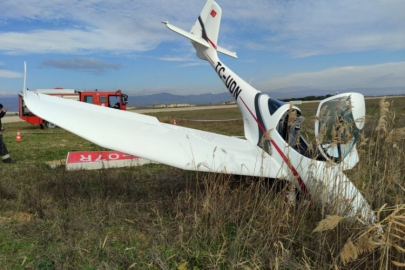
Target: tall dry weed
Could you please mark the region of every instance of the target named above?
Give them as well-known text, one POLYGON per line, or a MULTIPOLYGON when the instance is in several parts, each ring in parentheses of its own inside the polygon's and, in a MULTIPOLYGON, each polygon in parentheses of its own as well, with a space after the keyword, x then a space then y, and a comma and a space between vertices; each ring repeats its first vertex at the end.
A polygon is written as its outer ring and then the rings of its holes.
POLYGON ((386 135, 388 131, 388 121, 389 113, 390 103, 386 101, 386 99, 385 97, 381 99, 379 105, 380 110, 380 114, 376 130, 379 134, 380 137, 380 135, 382 136, 386 135))
POLYGON ((298 264, 293 255, 293 247, 300 236, 299 230, 306 227, 305 219, 301 218, 307 213, 308 206, 298 206, 285 199, 288 192, 288 186, 280 189, 277 184, 265 179, 259 179, 244 177, 240 180, 228 176, 213 174, 209 174, 200 179, 196 193, 190 189, 177 198, 176 202, 178 227, 181 228, 179 236, 184 250, 189 256, 189 260, 194 261, 194 266, 199 266, 194 255, 197 251, 195 247, 190 248, 190 243, 198 243, 198 246, 210 247, 207 253, 203 256, 205 261, 209 261, 211 265, 221 268, 232 265, 244 268, 261 268, 271 266, 275 268, 298 264), (183 207, 186 199, 190 207, 183 207), (274 189, 280 190, 278 194, 274 189))
POLYGON ((363 181, 358 181, 368 198, 367 199, 373 203, 374 207, 379 207, 387 202, 391 205, 401 204, 403 201, 400 196, 405 196, 403 188, 405 179, 404 169, 405 165, 405 146, 404 115, 396 114, 390 110, 393 105, 381 98, 380 105, 380 115, 368 116, 366 124, 367 130, 366 134, 360 137, 360 142, 357 146, 360 158, 360 164, 350 173, 354 173, 363 181))
POLYGON ((318 226, 312 231, 315 232, 320 232, 334 229, 344 217, 339 216, 335 215, 331 216, 329 214, 326 218, 319 222, 318 226))
MULTIPOLYGON (((360 226, 356 224, 341 216, 328 216, 319 222, 317 227, 313 230, 319 237, 319 246, 314 248, 325 256, 330 252, 330 256, 327 261, 331 263, 330 268, 371 269, 394 269, 405 266, 405 222, 403 198, 405 197, 405 132, 403 121, 404 115, 397 115, 390 110, 392 104, 382 99, 380 103, 380 114, 373 116, 367 116, 365 126, 367 132, 361 133, 357 146, 360 161, 353 170, 346 172, 351 180, 359 189, 374 209, 382 208, 377 212, 378 218, 375 224, 360 226), (335 244, 327 245, 327 249, 320 250, 331 238, 335 244)), ((314 265, 318 264, 323 260, 319 259, 314 265)), ((326 135, 321 132, 321 137, 326 135)))
POLYGON ((343 265, 346 265, 355 261, 361 256, 365 257, 376 258, 376 269, 391 269, 396 266, 404 266, 405 252, 405 205, 398 205, 394 207, 388 207, 383 206, 380 210, 378 216, 380 217, 382 212, 388 213, 388 215, 374 225, 359 232, 354 236, 355 240, 351 237, 347 240, 340 253, 340 258, 343 265))

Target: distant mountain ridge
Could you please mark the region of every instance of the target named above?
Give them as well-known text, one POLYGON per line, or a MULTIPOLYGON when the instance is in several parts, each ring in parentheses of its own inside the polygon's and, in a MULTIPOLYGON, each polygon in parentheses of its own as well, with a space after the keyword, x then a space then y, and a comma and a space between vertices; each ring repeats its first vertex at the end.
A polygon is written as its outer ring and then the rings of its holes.
POLYGON ((276 91, 267 92, 270 96, 279 99, 284 99, 297 98, 309 96, 317 96, 334 95, 337 93, 341 93, 354 92, 363 94, 365 97, 376 96, 401 95, 405 95, 405 86, 403 87, 398 87, 376 88, 355 88, 335 90, 326 90, 310 89, 306 91, 299 88, 300 90, 283 89, 284 91, 280 91, 281 89, 279 89, 276 91))
MULTIPOLYGON (((147 95, 129 95, 129 101, 128 106, 135 107, 150 107, 156 105, 183 104, 197 105, 220 104, 234 101, 231 95, 227 92, 216 94, 210 94, 212 93, 193 95, 176 95, 168 93, 164 93, 147 95)), ((263 91, 270 96, 277 99, 284 99, 297 98, 309 96, 319 96, 332 95, 336 94, 336 91, 330 90, 317 90, 311 89, 306 91, 299 87, 299 90, 283 89, 279 89, 276 91, 263 91)), ((361 93, 365 96, 403 95, 405 95, 405 87, 392 87, 390 88, 359 88, 339 90, 338 93, 353 92, 361 93)), ((7 107, 9 111, 18 111, 18 96, 16 94, 11 96, 0 96, 0 103, 7 107)))
POLYGON ((232 96, 227 92, 217 94, 213 94, 187 95, 175 95, 168 93, 164 93, 148 95, 138 96, 129 96, 129 106, 142 107, 148 107, 156 105, 183 104, 197 105, 216 104, 220 104, 233 101, 232 96))
MULTIPOLYGON (((217 94, 210 94, 188 95, 177 95, 166 93, 147 95, 129 95, 129 106, 142 107, 148 107, 158 105, 180 104, 185 103, 195 105, 220 104, 234 101, 232 97, 228 92, 217 94)), ((278 99, 302 98, 308 96, 317 96, 334 95, 338 92, 332 90, 314 90, 312 89, 307 91, 303 90, 292 91, 290 90, 282 91, 281 89, 277 91, 265 92, 271 97, 278 99)), ((337 93, 358 92, 366 96, 403 95, 405 95, 405 87, 393 87, 391 88, 358 88, 341 90, 337 93)))
POLYGON ((9 110, 7 111, 16 112, 18 111, 18 96, 16 95, 14 96, 0 96, 0 104, 1 104, 9 110))

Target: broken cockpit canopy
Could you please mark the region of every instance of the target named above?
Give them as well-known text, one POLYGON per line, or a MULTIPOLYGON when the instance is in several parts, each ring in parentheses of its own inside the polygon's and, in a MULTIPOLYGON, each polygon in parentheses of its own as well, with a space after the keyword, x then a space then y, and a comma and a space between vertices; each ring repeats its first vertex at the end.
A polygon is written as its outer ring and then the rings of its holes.
POLYGON ((360 135, 360 132, 364 125, 365 108, 363 95, 351 93, 353 94, 344 94, 332 97, 321 102, 318 108, 317 117, 317 121, 315 125, 315 133, 319 150, 325 158, 337 162, 341 162, 351 151, 355 145, 360 135))

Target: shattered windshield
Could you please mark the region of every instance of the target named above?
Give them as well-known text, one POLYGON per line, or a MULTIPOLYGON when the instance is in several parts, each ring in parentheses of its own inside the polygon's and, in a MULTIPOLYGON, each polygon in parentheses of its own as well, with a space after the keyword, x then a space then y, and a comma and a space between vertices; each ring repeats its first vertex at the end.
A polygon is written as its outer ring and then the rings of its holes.
POLYGON ((356 126, 354 116, 353 118, 350 96, 334 99, 324 103, 320 109, 320 112, 318 116, 319 125, 318 126, 318 133, 317 140, 322 152, 326 154, 328 158, 338 162, 342 161, 350 152, 358 140, 360 131, 356 126))

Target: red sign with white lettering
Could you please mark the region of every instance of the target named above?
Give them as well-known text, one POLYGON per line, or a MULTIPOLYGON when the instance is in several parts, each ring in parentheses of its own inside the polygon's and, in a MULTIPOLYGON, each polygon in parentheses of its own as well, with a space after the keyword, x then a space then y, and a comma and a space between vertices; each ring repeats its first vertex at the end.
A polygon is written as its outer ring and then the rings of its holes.
POLYGON ((138 159, 138 157, 122 153, 123 152, 113 151, 87 151, 85 152, 69 152, 68 154, 67 161, 65 161, 69 164, 74 163, 98 162, 99 161, 112 161, 123 160, 138 159))

